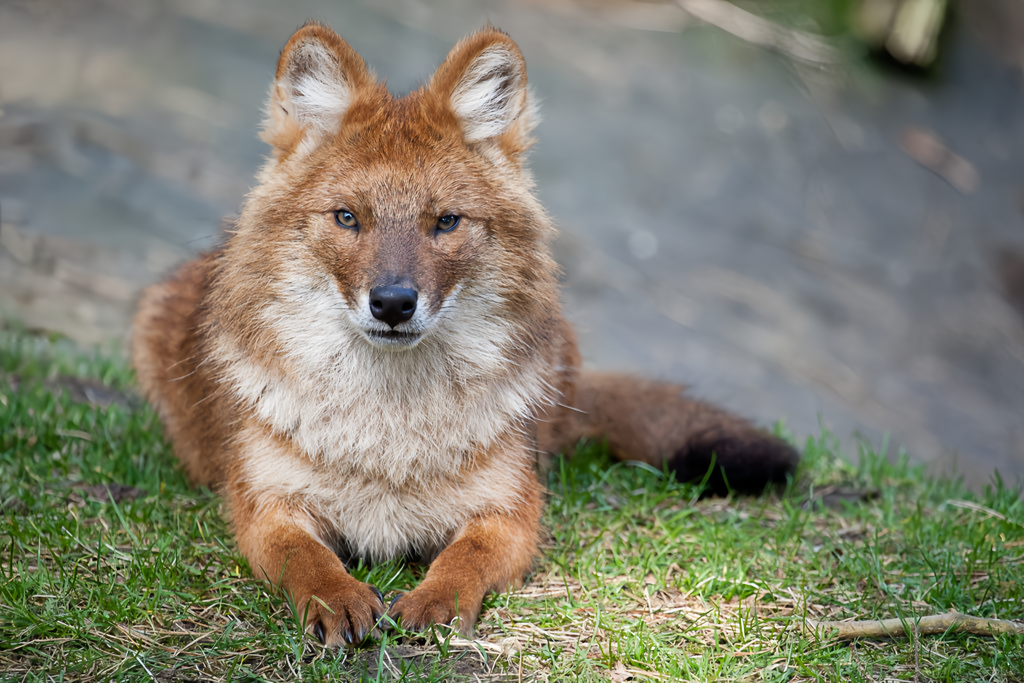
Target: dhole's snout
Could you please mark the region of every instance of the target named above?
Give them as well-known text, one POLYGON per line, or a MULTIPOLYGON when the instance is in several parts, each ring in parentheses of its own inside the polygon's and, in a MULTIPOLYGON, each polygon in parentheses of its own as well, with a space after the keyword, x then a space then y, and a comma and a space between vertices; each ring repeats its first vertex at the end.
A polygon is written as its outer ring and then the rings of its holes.
POLYGON ((396 284, 396 285, 377 286, 370 290, 369 303, 370 311, 374 318, 383 322, 393 329, 400 324, 409 320, 414 316, 417 307, 418 293, 415 289, 396 284))

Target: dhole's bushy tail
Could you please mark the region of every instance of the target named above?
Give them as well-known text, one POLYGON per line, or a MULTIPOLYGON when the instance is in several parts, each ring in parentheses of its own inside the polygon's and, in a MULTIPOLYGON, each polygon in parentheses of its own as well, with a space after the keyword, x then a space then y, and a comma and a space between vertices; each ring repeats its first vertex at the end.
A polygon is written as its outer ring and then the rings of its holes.
POLYGON ((706 481, 708 491, 721 496, 731 490, 737 493, 758 494, 771 484, 784 484, 795 469, 800 456, 792 446, 755 426, 747 420, 715 406, 685 397, 683 386, 620 374, 581 370, 577 377, 573 406, 578 410, 565 413, 561 433, 563 443, 570 445, 582 437, 606 439, 612 453, 619 459, 640 461, 661 469, 665 462, 680 481, 706 481))

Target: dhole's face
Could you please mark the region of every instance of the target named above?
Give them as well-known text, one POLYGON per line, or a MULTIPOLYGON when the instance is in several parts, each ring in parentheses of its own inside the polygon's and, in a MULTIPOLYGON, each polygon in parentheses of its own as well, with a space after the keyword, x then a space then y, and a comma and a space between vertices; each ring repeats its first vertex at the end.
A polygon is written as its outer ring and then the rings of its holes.
POLYGON ((368 122, 345 128, 337 139, 314 153, 295 193, 295 209, 302 219, 301 237, 318 267, 331 278, 345 302, 347 322, 371 344, 392 349, 411 348, 432 331, 441 315, 455 311, 468 281, 488 278, 481 265, 491 259, 493 237, 490 233, 495 204, 481 198, 500 193, 500 188, 490 187, 481 174, 480 163, 461 150, 457 139, 421 140, 424 123, 395 104, 368 122))
POLYGON ((244 244, 253 250, 252 266, 266 274, 266 281, 251 283, 269 303, 263 314, 273 327, 275 316, 300 316, 302 323, 289 323, 287 337, 302 335, 301 325, 315 327, 327 346, 334 332, 381 349, 409 350, 444 327, 445 319, 456 320, 450 327, 498 345, 507 321, 538 315, 537 295, 541 290, 550 298, 551 264, 543 243, 548 226, 520 162, 531 124, 524 62, 514 43, 503 36, 483 33, 458 45, 426 86, 398 100, 375 80, 352 49, 329 30, 313 27, 296 35, 286 47, 274 82, 263 138, 273 146, 275 159, 262 171, 261 183, 242 214, 241 231, 254 230, 244 244))

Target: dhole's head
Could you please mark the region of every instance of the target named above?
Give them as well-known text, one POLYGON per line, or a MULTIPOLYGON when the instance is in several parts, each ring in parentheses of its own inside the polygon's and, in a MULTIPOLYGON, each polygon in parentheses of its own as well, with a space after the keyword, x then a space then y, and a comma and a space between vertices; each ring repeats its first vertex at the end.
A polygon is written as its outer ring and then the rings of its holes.
POLYGON ((553 267, 545 243, 552 229, 534 197, 522 160, 534 119, 523 58, 514 41, 489 27, 458 43, 425 87, 399 99, 391 95, 348 44, 326 26, 308 23, 289 40, 281 55, 271 93, 263 137, 274 151, 243 211, 238 230, 227 246, 231 284, 240 306, 256 297, 265 302, 264 317, 274 320, 304 309, 305 318, 321 337, 332 329, 353 343, 397 351, 411 349, 432 335, 444 335, 446 324, 494 335, 494 327, 534 318, 555 306, 553 267))

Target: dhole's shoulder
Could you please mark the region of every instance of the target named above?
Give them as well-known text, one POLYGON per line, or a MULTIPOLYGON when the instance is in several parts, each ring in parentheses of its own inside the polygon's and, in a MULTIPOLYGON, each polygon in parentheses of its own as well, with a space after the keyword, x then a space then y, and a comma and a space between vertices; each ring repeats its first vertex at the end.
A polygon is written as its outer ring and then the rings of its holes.
POLYGON ((220 251, 205 253, 179 266, 168 278, 144 289, 141 295, 134 325, 136 335, 161 328, 166 328, 182 320, 195 317, 208 290, 214 265, 220 256, 220 251))
POLYGON ((209 370, 202 335, 207 314, 205 303, 218 256, 216 252, 203 255, 182 265, 165 280, 149 287, 142 294, 133 327, 132 358, 140 388, 160 415, 165 431, 174 444, 176 453, 193 483, 199 485, 213 485, 221 480, 224 461, 223 448, 227 436, 223 425, 232 423, 231 406, 221 399, 219 388, 209 370))
POLYGON ((150 387, 154 382, 167 380, 170 368, 184 359, 184 354, 192 355, 187 349, 195 345, 194 336, 201 323, 203 301, 208 290, 214 264, 219 256, 219 252, 210 252, 183 264, 166 279, 148 287, 142 292, 133 325, 132 358, 141 385, 147 395, 151 394, 150 387))

